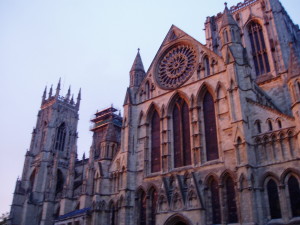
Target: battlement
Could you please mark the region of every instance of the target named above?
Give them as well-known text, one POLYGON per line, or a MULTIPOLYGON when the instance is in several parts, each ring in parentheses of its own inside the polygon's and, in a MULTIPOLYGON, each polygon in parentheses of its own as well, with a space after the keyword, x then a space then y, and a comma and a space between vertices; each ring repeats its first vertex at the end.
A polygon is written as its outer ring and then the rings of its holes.
POLYGON ((69 107, 74 109, 79 110, 80 103, 81 97, 81 88, 79 91, 76 103, 75 103, 74 99, 74 95, 71 96, 71 88, 69 87, 68 91, 65 97, 60 95, 59 96, 60 88, 60 83, 61 81, 59 80, 56 90, 56 92, 54 96, 52 93, 52 85, 51 87, 48 94, 48 99, 46 96, 47 92, 47 88, 46 86, 42 97, 42 99, 41 108, 43 109, 48 107, 56 102, 59 102, 69 107))
MULTIPOLYGON (((253 4, 258 2, 260 0, 246 0, 243 2, 241 2, 234 6, 231 6, 229 10, 232 14, 234 14, 239 11, 253 4)), ((224 13, 220 12, 215 16, 214 16, 216 20, 220 19, 224 13)))

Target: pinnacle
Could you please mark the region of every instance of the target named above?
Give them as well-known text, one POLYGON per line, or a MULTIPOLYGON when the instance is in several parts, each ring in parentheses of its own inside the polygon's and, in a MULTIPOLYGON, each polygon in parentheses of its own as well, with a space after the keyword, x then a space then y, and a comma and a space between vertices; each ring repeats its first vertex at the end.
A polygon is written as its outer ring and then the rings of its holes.
POLYGON ((222 18, 222 23, 221 27, 227 26, 230 25, 237 25, 237 24, 232 15, 230 11, 227 6, 227 4, 225 1, 224 5, 225 3, 225 7, 222 18))
POLYGON ((134 61, 132 67, 130 71, 141 71, 145 72, 144 68, 140 54, 140 50, 138 47, 138 51, 134 61))

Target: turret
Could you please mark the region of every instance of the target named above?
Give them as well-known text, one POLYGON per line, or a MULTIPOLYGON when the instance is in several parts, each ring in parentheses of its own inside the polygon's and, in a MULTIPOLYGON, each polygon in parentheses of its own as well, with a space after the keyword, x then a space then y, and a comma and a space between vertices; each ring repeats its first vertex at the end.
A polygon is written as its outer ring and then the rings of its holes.
POLYGON ((145 72, 144 68, 139 51, 141 50, 139 49, 138 48, 138 52, 134 61, 132 67, 130 71, 130 87, 139 87, 140 83, 141 83, 145 76, 145 72))
POLYGON ((223 13, 221 27, 220 31, 221 42, 222 48, 226 45, 230 44, 235 43, 241 44, 241 41, 239 27, 235 20, 234 19, 227 6, 227 3, 225 3, 225 9, 223 13))

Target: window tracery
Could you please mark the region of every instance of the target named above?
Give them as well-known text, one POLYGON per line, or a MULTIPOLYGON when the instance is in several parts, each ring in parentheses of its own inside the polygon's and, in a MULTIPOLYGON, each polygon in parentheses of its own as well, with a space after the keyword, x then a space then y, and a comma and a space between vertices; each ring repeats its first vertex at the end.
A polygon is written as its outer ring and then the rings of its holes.
POLYGON ((197 60, 197 54, 195 50, 191 45, 185 44, 181 44, 174 47, 163 55, 158 65, 156 77, 158 82, 162 88, 171 89, 177 88, 184 83, 191 77, 193 73, 196 68, 197 60))
POLYGON ((55 148, 55 149, 59 151, 63 151, 64 150, 66 134, 66 128, 65 123, 62 123, 57 129, 56 137, 55 148))
POLYGON ((190 132, 190 128, 189 109, 187 104, 182 98, 178 98, 175 103, 174 106, 172 115, 173 117, 173 132, 174 154, 173 156, 174 160, 174 167, 176 168, 188 165, 192 164, 191 163, 191 155, 190 132))
POLYGON ((250 40, 252 51, 252 55, 256 72, 257 76, 270 72, 269 60, 268 59, 267 50, 264 39, 262 26, 256 22, 252 21, 251 21, 248 26, 248 32, 250 40))

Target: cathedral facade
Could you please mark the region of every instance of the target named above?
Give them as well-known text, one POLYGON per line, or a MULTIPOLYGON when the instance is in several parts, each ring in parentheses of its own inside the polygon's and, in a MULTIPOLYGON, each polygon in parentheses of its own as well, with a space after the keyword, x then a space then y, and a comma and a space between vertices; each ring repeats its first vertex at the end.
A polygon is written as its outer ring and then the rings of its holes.
POLYGON ((225 7, 224 12, 208 18, 205 23, 206 42, 205 46, 173 25, 168 32, 147 72, 145 72, 139 51, 130 70, 130 84, 125 95, 123 118, 113 106, 98 112, 92 121, 93 140, 88 158, 77 159, 77 125, 81 93, 75 102, 69 91, 65 97, 60 96, 60 81, 55 92, 44 93, 36 127, 33 131, 30 148, 26 153, 23 174, 16 184, 9 223, 14 225, 154 225, 257 224, 300 224, 300 28, 293 23, 279 0, 246 0, 230 8, 225 7))

